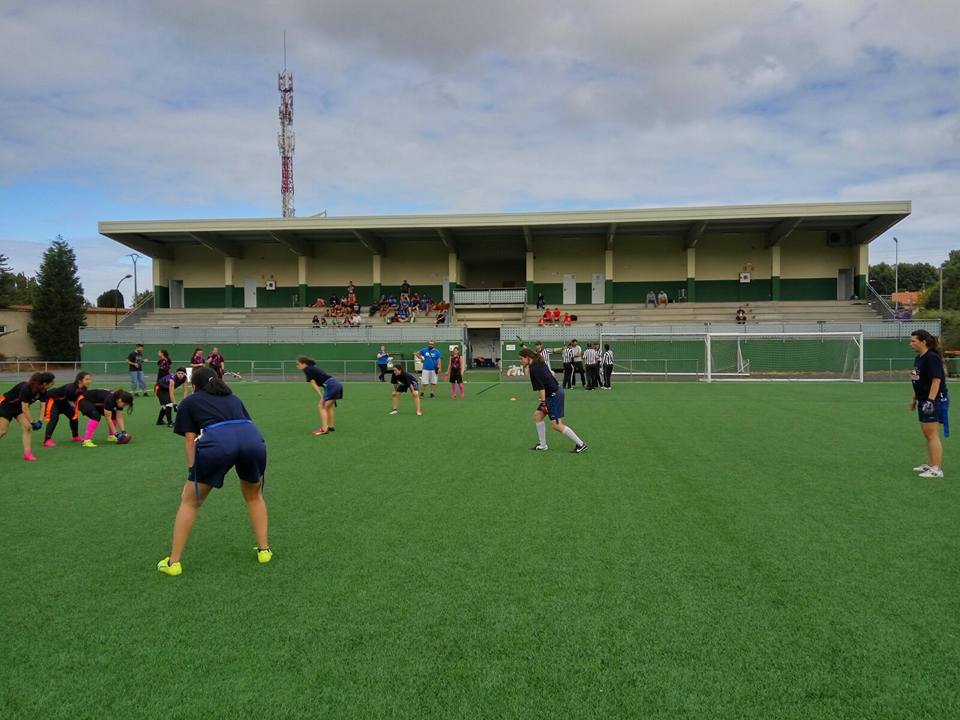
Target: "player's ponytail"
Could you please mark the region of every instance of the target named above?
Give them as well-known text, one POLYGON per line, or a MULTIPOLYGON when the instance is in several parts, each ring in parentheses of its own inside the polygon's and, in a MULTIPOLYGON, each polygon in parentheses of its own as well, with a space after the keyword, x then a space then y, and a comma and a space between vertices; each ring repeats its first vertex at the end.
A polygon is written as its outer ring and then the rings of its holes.
POLYGON ((316 364, 315 360, 307 356, 297 356, 297 362, 310 367, 315 366, 316 364))
POLYGON ((212 395, 225 396, 231 395, 232 391, 228 385, 221 379, 215 371, 207 367, 197 369, 192 373, 191 380, 193 386, 196 390, 205 392, 212 395))
POLYGON ((925 329, 919 329, 911 332, 911 336, 916 337, 917 339, 925 344, 928 350, 933 352, 942 358, 943 356, 942 349, 940 346, 938 338, 925 329))

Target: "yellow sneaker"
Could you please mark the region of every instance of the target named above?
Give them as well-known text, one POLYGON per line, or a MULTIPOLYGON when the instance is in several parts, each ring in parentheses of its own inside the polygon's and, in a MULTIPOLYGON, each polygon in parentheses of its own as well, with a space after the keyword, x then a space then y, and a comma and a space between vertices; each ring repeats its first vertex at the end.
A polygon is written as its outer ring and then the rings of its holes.
POLYGON ((97 446, 92 440, 88 439, 87 439, 82 442, 82 447, 92 448, 96 448, 97 446))
POLYGON ((254 547, 257 553, 257 559, 260 564, 267 564, 272 560, 273 554, 271 548, 262 549, 258 547, 254 547))
POLYGON ((116 443, 118 442, 118 438, 114 435, 108 435, 107 440, 108 443, 116 443))
POLYGON ((160 561, 157 566, 158 571, 171 576, 178 576, 182 574, 182 565, 180 561, 172 564, 169 563, 169 555, 160 561))

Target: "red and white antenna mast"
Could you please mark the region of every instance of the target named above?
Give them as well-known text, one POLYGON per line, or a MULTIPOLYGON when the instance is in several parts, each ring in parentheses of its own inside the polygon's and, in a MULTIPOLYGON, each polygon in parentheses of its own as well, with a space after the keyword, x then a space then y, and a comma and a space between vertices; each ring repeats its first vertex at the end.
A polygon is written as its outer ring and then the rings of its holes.
POLYGON ((292 127, 293 123, 293 74, 286 69, 286 34, 284 30, 284 71, 278 75, 278 87, 281 98, 279 109, 280 129, 278 136, 278 144, 281 160, 281 191, 282 217, 295 217, 294 195, 293 158, 295 147, 295 135, 292 127))

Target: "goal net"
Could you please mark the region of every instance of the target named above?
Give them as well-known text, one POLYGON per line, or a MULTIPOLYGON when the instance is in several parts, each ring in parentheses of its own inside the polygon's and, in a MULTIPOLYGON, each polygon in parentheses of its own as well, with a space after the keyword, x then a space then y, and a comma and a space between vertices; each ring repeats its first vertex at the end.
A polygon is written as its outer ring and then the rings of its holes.
POLYGON ((608 344, 613 358, 613 377, 620 379, 697 379, 707 376, 706 334, 643 334, 601 333, 600 340, 601 355, 608 344))
POLYGON ((822 381, 829 380, 863 382, 863 336, 861 332, 752 333, 710 333, 706 334, 707 380, 813 380, 822 381))

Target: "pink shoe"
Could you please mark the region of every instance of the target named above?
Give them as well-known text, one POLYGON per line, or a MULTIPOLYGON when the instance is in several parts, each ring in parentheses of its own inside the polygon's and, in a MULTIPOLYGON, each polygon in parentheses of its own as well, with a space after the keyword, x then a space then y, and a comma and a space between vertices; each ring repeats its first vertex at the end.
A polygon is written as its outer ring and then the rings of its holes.
POLYGON ((72 442, 83 442, 83 438, 79 436, 76 436, 72 438, 72 442))
POLYGON ((328 433, 328 430, 321 428, 318 429, 312 432, 312 435, 317 436, 324 435, 328 433))
POLYGON ((24 458, 24 460, 30 462, 36 461, 39 459, 31 452, 27 453, 25 453, 24 458))
POLYGON ((43 442, 43 446, 46 447, 56 447, 57 444, 51 439, 48 439, 43 442))

